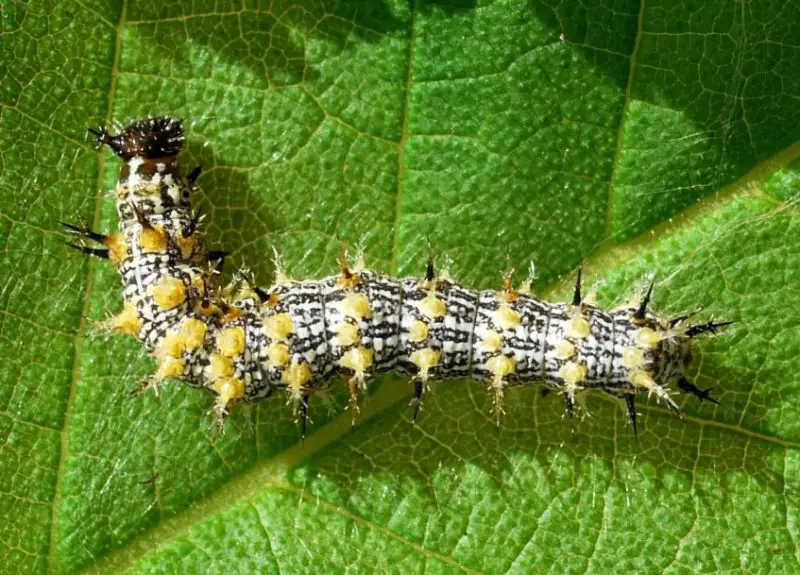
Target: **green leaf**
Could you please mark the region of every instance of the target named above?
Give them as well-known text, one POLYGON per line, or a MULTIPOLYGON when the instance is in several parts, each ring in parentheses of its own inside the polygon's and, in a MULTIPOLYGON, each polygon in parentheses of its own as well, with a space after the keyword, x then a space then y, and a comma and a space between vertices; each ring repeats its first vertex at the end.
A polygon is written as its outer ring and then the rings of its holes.
POLYGON ((737 2, 398 0, 133 2, 16 0, 3 6, 0 24, 0 197, 0 563, 8 573, 221 572, 723 572, 798 573, 798 506, 800 366, 800 218, 797 211, 800 108, 800 11, 779 1, 737 2), (265 285, 273 277, 272 246, 279 248, 295 278, 332 273, 342 244, 364 242, 370 265, 395 274, 419 274, 430 248, 462 282, 482 288, 496 286, 507 259, 521 270, 536 261, 539 295, 563 299, 580 262, 604 306, 624 299, 649 271, 657 274, 656 306, 669 314, 703 307, 702 316, 736 320, 724 335, 697 343, 691 376, 700 387, 714 387, 722 406, 685 400, 683 422, 654 402, 642 403, 638 442, 617 402, 592 395, 574 435, 559 398, 523 388, 512 393, 501 431, 496 431, 483 385, 458 381, 437 383, 414 430, 409 424, 409 383, 389 375, 374 383, 353 433, 341 391, 334 391, 330 410, 319 397, 312 402, 314 425, 304 445, 282 398, 236 409, 222 438, 209 430, 209 396, 175 384, 156 398, 130 396, 131 388, 154 369, 138 342, 92 335, 91 322, 120 309, 119 280, 106 262, 91 262, 65 247, 56 221, 85 219, 104 229, 116 225, 110 190, 120 166, 108 151, 96 151, 84 133, 87 125, 166 113, 184 117, 190 134, 184 165, 203 164, 201 201, 213 246, 233 251, 233 265, 247 264, 265 285))

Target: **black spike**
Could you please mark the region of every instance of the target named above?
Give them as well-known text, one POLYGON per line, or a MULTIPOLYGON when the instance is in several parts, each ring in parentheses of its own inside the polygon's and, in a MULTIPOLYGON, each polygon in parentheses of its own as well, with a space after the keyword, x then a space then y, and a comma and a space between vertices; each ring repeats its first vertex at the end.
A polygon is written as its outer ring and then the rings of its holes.
POLYGON ((80 251, 85 254, 94 256, 99 257, 103 259, 109 259, 109 250, 101 248, 93 248, 76 244, 69 242, 65 242, 66 245, 80 251))
POLYGON ((573 396, 568 393, 564 393, 565 403, 565 410, 571 419, 574 417, 574 412, 575 404, 573 396))
POLYGON ((540 390, 540 397, 543 398, 548 396, 552 391, 553 390, 547 387, 542 387, 540 390))
POLYGON ((626 404, 627 414, 631 422, 633 428, 635 439, 639 440, 638 439, 637 416, 635 405, 635 396, 632 394, 626 394, 625 397, 626 404))
POLYGON ((703 333, 708 332, 716 334, 718 329, 735 323, 734 321, 718 322, 709 321, 707 323, 698 325, 690 326, 685 333, 687 337, 692 338, 703 333))
POLYGON ((134 204, 130 204, 131 209, 136 217, 138 222, 143 228, 148 229, 152 229, 152 226, 138 206, 134 204))
POLYGON ((644 320, 646 316, 646 308, 650 301, 654 284, 654 277, 651 282, 647 292, 639 307, 634 314, 634 319, 639 320, 644 320))
POLYGON ((689 318, 695 315, 698 311, 692 311, 672 318, 669 321, 669 325, 671 329, 679 325, 689 318))
POLYGON ((222 273, 224 266, 225 258, 231 254, 230 252, 219 250, 216 250, 207 252, 207 259, 209 263, 216 262, 215 269, 218 273, 222 273))
POLYGON ((270 295, 267 291, 259 287, 255 286, 251 288, 253 289, 262 304, 269 300, 270 295))
POLYGON ((714 388, 714 386, 705 389, 701 389, 684 377, 681 377, 677 383, 678 387, 683 391, 691 394, 698 398, 702 402, 707 400, 717 405, 721 405, 719 401, 709 395, 714 388))
POLYGON ((193 186, 194 186, 202 171, 202 166, 198 165, 187 175, 187 181, 193 186))
POLYGON ((580 305, 582 300, 581 295, 582 265, 578 269, 575 288, 573 300, 571 304, 575 306, 580 305))
POLYGON ((429 257, 427 261, 426 272, 425 276, 427 281, 432 282, 435 278, 435 272, 434 261, 432 257, 429 257))
POLYGON ((412 424, 416 424, 416 422, 420 407, 423 394, 424 394, 424 383, 420 380, 414 380, 414 398, 411 400, 414 405, 414 410, 412 416, 412 424))
POLYGON ((98 126, 98 129, 96 130, 92 128, 87 128, 87 131, 94 136, 93 141, 102 145, 110 145, 111 137, 103 126, 98 126))
POLYGON ((192 214, 191 218, 188 225, 182 230, 182 234, 184 238, 191 236, 196 230, 199 224, 202 214, 201 209, 195 209, 192 214))
POLYGON ((95 232, 84 226, 77 226, 63 221, 59 221, 60 224, 76 235, 82 236, 100 243, 104 243, 108 238, 108 236, 97 232, 95 232))
POLYGON ((300 417, 301 423, 301 441, 305 441, 307 425, 308 417, 308 409, 309 395, 302 395, 298 409, 298 413, 300 417))

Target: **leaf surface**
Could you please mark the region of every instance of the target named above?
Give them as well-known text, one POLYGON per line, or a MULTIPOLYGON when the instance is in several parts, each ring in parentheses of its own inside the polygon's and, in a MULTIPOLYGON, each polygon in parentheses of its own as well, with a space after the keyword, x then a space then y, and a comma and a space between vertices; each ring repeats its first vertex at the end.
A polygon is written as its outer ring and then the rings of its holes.
POLYGON ((9 573, 360 572, 718 572, 795 573, 799 570, 797 493, 800 383, 800 220, 797 213, 800 106, 800 11, 784 2, 552 2, 535 1, 141 2, 35 0, 4 6, 0 28, 0 355, 0 563, 9 573), (339 385, 327 404, 314 398, 312 432, 303 445, 282 398, 236 409, 222 438, 209 433, 209 396, 177 385, 155 397, 130 397, 130 390, 154 368, 136 341, 92 336, 91 323, 121 308, 115 270, 68 250, 56 221, 85 219, 101 229, 115 226, 111 189, 120 165, 109 152, 95 150, 84 133, 87 125, 166 113, 185 118, 189 137, 183 164, 204 166, 200 182, 209 240, 267 284, 273 276, 272 245, 278 248, 295 278, 332 274, 342 244, 365 243, 369 265, 398 275, 419 274, 431 249, 464 284, 495 287, 509 260, 522 274, 535 260, 539 295, 568 297, 573 270, 582 263, 604 306, 623 301, 648 272, 657 274, 656 307, 669 314, 704 307, 701 316, 736 320, 724 335, 699 342, 690 372, 699 387, 714 387, 722 406, 685 400, 683 423, 655 402, 642 403, 638 442, 617 402, 592 395, 574 435, 559 397, 521 388, 512 393, 501 431, 496 431, 483 385, 458 381, 437 383, 414 430, 409 423, 409 383, 391 375, 374 382, 354 432, 339 385))

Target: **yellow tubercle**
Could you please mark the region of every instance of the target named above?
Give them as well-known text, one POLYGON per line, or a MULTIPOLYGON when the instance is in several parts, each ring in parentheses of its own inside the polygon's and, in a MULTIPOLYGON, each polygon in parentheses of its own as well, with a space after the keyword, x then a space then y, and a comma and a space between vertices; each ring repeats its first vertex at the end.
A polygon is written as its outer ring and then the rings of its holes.
POLYGON ((164 253, 167 251, 168 239, 167 231, 161 226, 155 226, 142 228, 139 238, 139 245, 142 251, 150 253, 164 253))
POLYGON ((662 333, 647 327, 645 327, 637 330, 634 335, 634 340, 637 346, 646 349, 650 349, 655 347, 662 341, 662 333))
POLYGON ((577 339, 581 339, 589 337, 591 333, 591 327, 587 319, 582 316, 578 311, 565 323, 565 336, 577 339))
POLYGON ((514 329, 522 323, 520 314, 506 303, 502 303, 498 309, 493 315, 494 324, 501 329, 505 330, 510 329, 514 329))
POLYGON ((427 339, 429 334, 429 330, 428 326, 425 322, 418 320, 414 320, 409 327, 408 334, 409 332, 409 341, 416 343, 422 342, 427 339))
POLYGON ((291 316, 287 313, 278 313, 267 317, 264 321, 267 336, 273 340, 284 340, 290 335, 294 333, 295 329, 291 316))
POLYGON ((343 347, 348 347, 359 343, 361 339, 360 334, 360 329, 356 324, 348 322, 343 322, 339 325, 335 339, 336 344, 343 347))
POLYGON ((503 354, 499 354, 490 358, 486 363, 486 369, 493 374, 492 386, 496 388, 502 388, 504 385, 504 380, 505 376, 512 374, 516 372, 516 362, 515 358, 503 354))
POLYGON ((245 332, 242 326, 235 326, 222 329, 217 336, 216 341, 217 347, 222 355, 230 357, 234 357, 242 353, 245 348, 245 332))
POLYGON ((218 395, 216 402, 218 411, 222 411, 227 410, 230 402, 243 396, 245 389, 244 383, 239 379, 235 377, 225 377, 214 381, 212 387, 218 395))
POLYGON ((234 367, 233 360, 229 357, 215 353, 209 354, 209 364, 207 368, 209 379, 216 381, 216 380, 231 377, 234 373, 234 367))
POLYGON ((164 356, 159 359, 158 367, 154 377, 157 382, 167 378, 174 377, 178 377, 182 376, 185 368, 185 362, 183 358, 178 358, 170 356, 164 356))
POLYGON ((106 329, 111 330, 117 333, 137 336, 142 327, 142 323, 137 311, 136 306, 133 302, 126 301, 123 308, 122 312, 102 323, 102 329, 106 329))
POLYGON ((566 385, 571 386, 575 386, 585 380, 588 371, 586 365, 578 362, 568 362, 560 368, 559 373, 560 377, 564 380, 566 385))
POLYGON ((289 358, 290 358, 288 346, 282 343, 272 342, 267 349, 267 356, 270 363, 270 367, 274 367, 278 368, 286 366, 289 362, 289 358))
POLYGON ((372 366, 374 353, 373 350, 362 346, 348 350, 339 361, 339 365, 345 368, 353 370, 355 377, 360 381, 362 381, 367 370, 372 366))
POLYGON ((192 351, 202 346, 204 342, 207 331, 207 326, 203 321, 196 318, 187 318, 181 326, 180 331, 183 338, 185 349, 189 351, 192 351))
POLYGON ((627 347, 622 349, 622 362, 625 367, 632 370, 640 370, 645 364, 644 350, 634 347, 627 347))
POLYGON ((500 351, 502 344, 502 338, 498 332, 494 330, 487 330, 482 337, 482 342, 484 347, 487 351, 492 352, 500 351))
POLYGON ((570 359, 575 356, 576 352, 576 348, 572 343, 567 340, 560 340, 555 346, 555 355, 557 359, 562 360, 566 360, 570 359))
POLYGON ((409 360, 417 366, 419 370, 418 376, 423 382, 428 380, 430 370, 439 364, 441 357, 441 352, 428 347, 417 350, 412 353, 409 360))
POLYGON ((301 391, 304 385, 310 381, 311 377, 311 370, 307 363, 298 363, 294 362, 282 373, 282 381, 288 384, 289 388, 296 396, 301 391))
POLYGON ((230 305, 225 312, 225 313, 221 319, 223 323, 229 323, 236 320, 240 317, 242 313, 242 309, 234 305, 230 305))
POLYGON ((180 233, 176 239, 176 242, 181 251, 181 255, 183 259, 189 259, 193 254, 196 246, 196 242, 195 235, 193 234, 187 237, 183 237, 180 233))
POLYGON ((124 260, 127 254, 127 245, 123 234, 115 234, 107 237, 103 242, 105 246, 109 248, 109 258, 112 263, 117 264, 124 260))
POLYGON ((651 374, 645 371, 640 370, 632 373, 629 377, 630 382, 637 387, 648 391, 649 392, 658 391, 658 387, 651 374))
POLYGON ((156 357, 167 357, 165 356, 179 357, 184 353, 185 347, 183 339, 179 331, 170 331, 159 342, 158 347, 155 353, 156 357))
POLYGON ((149 293, 157 305, 163 310, 171 309, 184 303, 186 296, 186 289, 184 283, 180 279, 169 276, 163 276, 160 281, 149 289, 149 293))
POLYGON ((430 290, 425 298, 419 302, 418 307, 423 314, 430 319, 436 319, 444 316, 447 312, 446 304, 443 300, 437 297, 434 290, 430 290))
POLYGON ((362 293, 357 293, 353 292, 348 294, 339 304, 342 312, 345 316, 358 320, 371 317, 371 305, 367 296, 362 293))

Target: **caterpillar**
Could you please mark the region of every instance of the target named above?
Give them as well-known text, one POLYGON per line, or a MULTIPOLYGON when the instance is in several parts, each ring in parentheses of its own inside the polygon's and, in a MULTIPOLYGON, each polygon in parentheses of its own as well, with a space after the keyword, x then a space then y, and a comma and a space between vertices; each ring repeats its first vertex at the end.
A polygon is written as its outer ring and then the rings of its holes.
POLYGON ((501 289, 480 291, 457 283, 445 270, 437 271, 430 257, 423 276, 397 279, 367 268, 361 255, 352 262, 341 256, 339 273, 323 279, 291 280, 276 257, 276 280, 270 288, 258 287, 247 273, 239 271, 225 287, 218 278, 227 253, 208 249, 202 229, 202 215, 191 206, 200 167, 183 176, 177 157, 186 138, 181 120, 165 116, 136 120, 113 136, 105 127, 89 131, 99 145, 107 145, 123 161, 115 193, 120 231, 110 235, 92 231, 88 226, 62 223, 73 237, 68 245, 89 255, 107 259, 117 267, 124 286, 122 312, 98 324, 99 329, 138 337, 157 362, 157 371, 139 387, 156 391, 165 379, 178 379, 214 394, 213 418, 221 428, 235 403, 259 401, 281 390, 295 407, 305 437, 309 398, 342 374, 346 380, 354 419, 360 397, 375 374, 394 370, 412 375, 414 420, 431 381, 452 378, 481 380, 493 396, 493 410, 499 425, 506 391, 510 386, 539 384, 564 396, 566 414, 573 415, 578 394, 595 389, 623 400, 633 431, 637 434, 636 396, 653 395, 682 417, 673 394, 683 392, 718 404, 707 389, 700 389, 683 374, 692 357, 690 341, 701 334, 714 333, 733 322, 708 322, 688 325, 693 312, 666 318, 648 309, 654 283, 639 300, 605 312, 582 294, 580 268, 571 302, 547 303, 531 295, 529 282, 513 288, 511 273, 505 273, 501 289))

